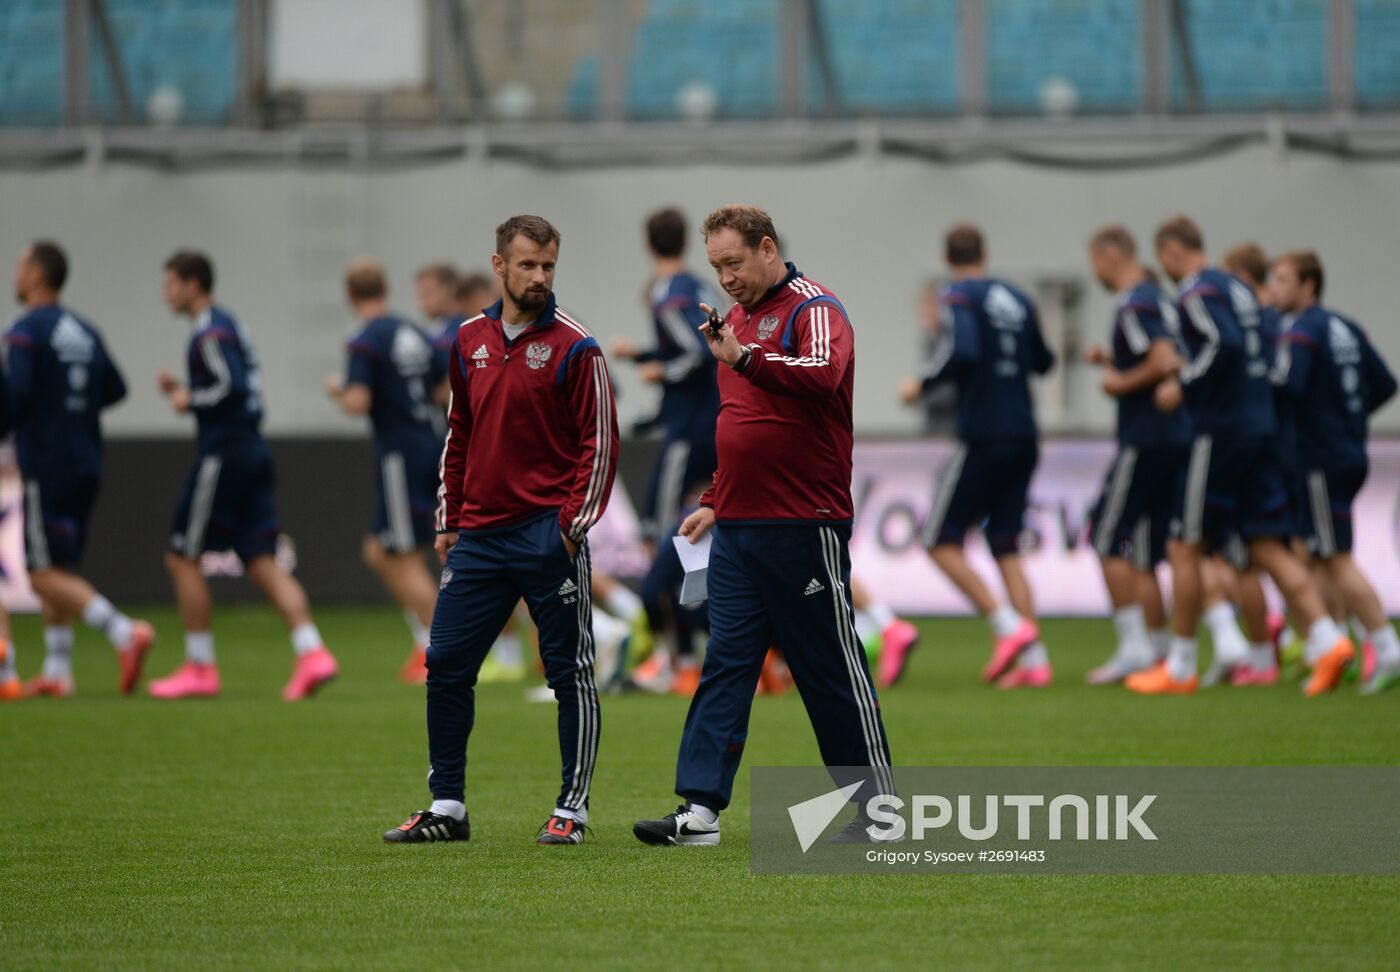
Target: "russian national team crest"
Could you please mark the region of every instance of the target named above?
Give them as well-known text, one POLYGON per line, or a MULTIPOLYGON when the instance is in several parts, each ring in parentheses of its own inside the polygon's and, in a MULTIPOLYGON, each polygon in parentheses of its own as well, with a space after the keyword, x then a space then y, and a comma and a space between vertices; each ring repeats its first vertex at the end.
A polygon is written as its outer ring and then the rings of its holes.
POLYGON ((552 347, 546 343, 538 342, 533 342, 526 347, 526 355, 528 366, 532 369, 542 369, 548 364, 552 354, 552 347))
POLYGON ((780 322, 779 316, 773 315, 768 315, 760 319, 757 326, 757 335, 760 340, 767 340, 772 337, 780 322))

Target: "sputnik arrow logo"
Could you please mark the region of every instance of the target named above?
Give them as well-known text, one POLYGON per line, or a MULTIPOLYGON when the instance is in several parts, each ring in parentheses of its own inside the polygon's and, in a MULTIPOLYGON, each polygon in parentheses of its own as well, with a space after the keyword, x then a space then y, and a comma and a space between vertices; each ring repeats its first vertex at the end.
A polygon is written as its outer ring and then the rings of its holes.
POLYGON ((788 807, 789 816, 803 853, 807 852, 841 811, 850 801, 851 796, 864 784, 865 780, 860 780, 841 788, 788 807))

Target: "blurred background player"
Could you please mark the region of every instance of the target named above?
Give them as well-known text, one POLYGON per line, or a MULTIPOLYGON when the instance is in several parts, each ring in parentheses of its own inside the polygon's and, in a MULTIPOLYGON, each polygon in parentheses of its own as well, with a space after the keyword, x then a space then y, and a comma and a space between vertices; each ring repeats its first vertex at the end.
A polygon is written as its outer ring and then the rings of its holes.
POLYGON ((446 262, 435 262, 420 268, 415 276, 415 292, 426 327, 436 343, 446 336, 450 347, 450 336, 467 317, 458 309, 456 296, 459 279, 457 272, 452 265, 446 262))
MULTIPOLYGON (((17 657, 13 642, 9 613, 5 605, 0 604, 0 702, 16 701, 23 697, 23 687, 18 677, 16 665, 17 657)), ((4 368, 0 368, 0 439, 8 438, 12 431, 10 399, 4 368)))
MULTIPOLYGON (((1203 562, 1205 618, 1216 645, 1239 636, 1229 603, 1235 602, 1248 639, 1247 660, 1227 671, 1217 663, 1202 682, 1227 678, 1231 685, 1270 685, 1278 680, 1278 645, 1287 624, 1281 615, 1270 615, 1259 568, 1249 562, 1242 541, 1234 544, 1236 563, 1218 555, 1203 562)), ((1287 501, 1286 523, 1289 546, 1305 565, 1308 559, 1299 522, 1301 512, 1292 403, 1273 380, 1283 317, 1274 306, 1266 285, 1269 267, 1268 257, 1258 243, 1244 242, 1230 248, 1221 259, 1220 266, 1251 288, 1259 307, 1262 353, 1270 369, 1276 428, 1276 450, 1287 501)), ((1320 571, 1313 571, 1313 580, 1334 618, 1341 621, 1340 615, 1331 609, 1330 585, 1320 571)))
POLYGON ((187 479, 175 516, 166 560, 185 630, 185 663, 166 678, 150 683, 150 695, 163 699, 216 696, 221 688, 212 635, 213 599, 199 562, 204 550, 234 550, 242 562, 247 575, 265 593, 289 629, 296 658, 293 674, 281 693, 288 702, 306 698, 337 675, 338 666, 313 622, 303 587, 275 559, 278 532, 272 457, 260 430, 263 413, 260 372, 245 329, 213 301, 214 271, 208 257, 196 251, 180 250, 164 263, 163 298, 174 313, 191 318, 193 329, 187 352, 188 386, 166 371, 157 372, 157 387, 178 414, 193 413, 196 419, 198 458, 187 479))
POLYGON ((919 632, 914 624, 896 615, 893 609, 853 573, 850 585, 856 628, 865 649, 868 661, 877 669, 876 681, 879 688, 891 687, 902 672, 909 655, 919 643, 919 632), (882 665, 882 659, 889 660, 882 665))
POLYGON ((1177 504, 1179 529, 1168 547, 1173 579, 1172 646, 1163 665, 1128 677, 1126 687, 1141 694, 1188 694, 1197 691, 1197 631, 1202 610, 1201 560, 1207 550, 1219 550, 1236 531, 1248 546, 1250 561, 1267 571, 1308 629, 1308 641, 1319 662, 1305 691, 1313 696, 1334 688, 1355 652, 1350 640, 1326 612, 1305 567, 1281 541, 1287 534, 1287 502, 1278 461, 1269 365, 1258 333, 1260 312, 1253 293, 1243 282, 1212 266, 1205 254, 1203 236, 1195 223, 1182 215, 1162 223, 1155 236, 1156 255, 1164 271, 1179 284, 1178 310, 1187 360, 1176 379, 1165 380, 1157 389, 1158 407, 1175 407, 1185 396, 1194 436, 1184 487, 1177 504))
POLYGON ((1117 401, 1117 451, 1090 522, 1090 537, 1103 566, 1105 583, 1113 610, 1118 645, 1111 659, 1087 674, 1089 684, 1110 684, 1156 664, 1146 609, 1162 606, 1155 580, 1156 552, 1164 548, 1179 478, 1184 471, 1191 431, 1184 411, 1161 412, 1153 402, 1156 387, 1179 370, 1176 311, 1138 261, 1136 242, 1126 228, 1118 224, 1099 230, 1089 242, 1089 257, 1096 279, 1117 297, 1108 348, 1096 344, 1085 351, 1085 361, 1104 367, 1102 389, 1117 401))
POLYGON ((477 316, 500 297, 498 282, 494 275, 472 271, 459 276, 455 289, 455 308, 464 321, 477 316))
POLYGON ((693 642, 693 614, 677 604, 679 565, 672 543, 687 497, 691 504, 710 483, 716 469, 715 432, 719 408, 716 363, 699 328, 707 317, 699 305, 719 303, 710 288, 687 269, 684 259, 687 231, 686 217, 678 208, 668 207, 652 212, 645 221, 646 244, 653 266, 647 295, 656 344, 644 349, 623 338, 612 342, 613 357, 636 363, 641 379, 662 389, 656 413, 633 426, 634 435, 657 427, 662 433, 662 446, 651 472, 642 517, 643 538, 654 565, 642 589, 656 650, 631 674, 634 685, 652 691, 678 690, 682 694, 693 694, 701 673, 693 642))
POLYGON ((350 264, 345 276, 346 296, 361 326, 346 346, 347 368, 343 380, 334 376, 327 380, 327 392, 348 415, 370 417, 377 462, 375 506, 370 529, 363 543, 362 556, 402 609, 413 638, 412 652, 399 673, 404 682, 419 683, 426 681, 426 648, 437 591, 422 554, 435 540, 434 517, 442 439, 432 421, 440 412, 434 401, 445 377, 430 339, 416 326, 390 313, 387 302, 387 286, 382 265, 369 259, 350 264))
MULTIPOLYGON (((936 351, 920 376, 903 381, 900 396, 909 405, 940 383, 952 382, 958 390, 958 448, 941 474, 922 539, 934 562, 990 623, 996 645, 981 678, 1007 688, 1049 685, 1052 671, 1040 637, 1018 547, 1030 485, 1038 460, 1038 433, 1028 381, 1031 374, 1046 374, 1054 364, 1054 356, 1043 340, 1034 303, 1010 284, 987 276, 985 246, 980 230, 965 224, 953 227, 945 237, 945 257, 954 281, 942 290, 943 317, 936 351), (968 562, 963 544, 968 530, 981 526, 1002 578, 1007 600, 1000 602, 968 562)), ((881 675, 891 685, 901 672, 881 659, 881 675)))
POLYGON ((1272 270, 1269 287, 1281 311, 1293 316, 1281 369, 1287 390, 1297 403, 1299 456, 1307 489, 1310 550, 1323 566, 1348 609, 1359 618, 1375 649, 1374 671, 1365 673, 1364 693, 1377 692, 1400 680, 1400 644, 1375 591, 1352 557, 1352 505, 1368 474, 1367 436, 1370 414, 1396 394, 1396 380, 1359 325, 1319 304, 1324 284, 1324 269, 1314 252, 1298 251, 1280 256, 1272 270))
POLYGON ((415 287, 420 309, 426 321, 430 337, 444 374, 455 333, 460 324, 478 315, 498 297, 493 278, 478 272, 460 274, 447 262, 437 262, 421 268, 415 278, 415 287))
MULTIPOLYGON (((25 310, 7 333, 9 394, 24 495, 25 551, 31 586, 41 602, 46 652, 42 672, 23 687, 26 696, 70 696, 74 691, 71 657, 76 618, 104 634, 118 654, 121 694, 130 694, 139 679, 145 655, 156 637, 150 625, 123 614, 75 572, 82 558, 90 518, 100 487, 103 445, 100 413, 125 398, 127 388, 97 329, 58 302, 69 272, 65 252, 52 241, 34 241, 21 252, 14 271, 14 292, 25 310)), ((0 672, 9 669, 5 694, 13 696, 14 668, 0 663, 0 672)))

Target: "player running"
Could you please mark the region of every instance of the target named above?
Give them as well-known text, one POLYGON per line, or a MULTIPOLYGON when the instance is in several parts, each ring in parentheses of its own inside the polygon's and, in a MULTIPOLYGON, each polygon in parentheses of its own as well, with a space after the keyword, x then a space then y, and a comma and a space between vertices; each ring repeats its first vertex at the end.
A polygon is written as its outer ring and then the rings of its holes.
POLYGON ((987 275, 983 234, 972 225, 957 225, 945 237, 945 257, 954 279, 942 292, 943 317, 934 353, 920 376, 901 383, 901 399, 909 405, 940 384, 951 381, 957 388, 958 448, 940 476, 922 538, 934 562, 990 622, 996 645, 981 676, 1005 688, 1046 686, 1053 675, 1042 643, 1018 546, 1028 502, 1029 485, 1038 461, 1038 435, 1028 376, 1047 373, 1056 359, 1044 342, 1034 303, 1012 285, 987 275), (970 565, 963 546, 967 531, 981 526, 1005 586, 1007 602, 1000 602, 970 565))
POLYGON ((659 427, 664 439, 651 473, 642 519, 643 537, 652 556, 653 568, 643 586, 649 596, 648 618, 658 647, 631 675, 632 682, 645 690, 694 695, 701 671, 687 632, 688 620, 670 593, 678 562, 669 546, 688 496, 691 504, 712 479, 716 467, 715 430, 719 408, 716 363, 699 328, 706 316, 700 305, 718 303, 710 288, 687 269, 684 259, 687 225, 682 211, 668 207, 652 213, 646 220, 646 239, 654 270, 647 297, 655 334, 655 345, 644 349, 623 338, 612 342, 613 357, 636 362, 641 379, 662 388, 658 412, 634 428, 634 433, 659 427), (675 635, 671 650, 666 649, 667 632, 675 635))
POLYGON ((303 587, 279 565, 274 556, 278 534, 272 457, 260 430, 263 413, 260 372, 245 329, 213 300, 214 273, 210 260, 198 251, 180 250, 165 262, 163 298, 174 313, 191 318, 194 328, 187 351, 188 386, 166 371, 157 372, 157 386, 178 414, 194 413, 197 426, 198 458, 187 479, 175 516, 166 561, 185 629, 185 663, 172 674, 149 685, 151 696, 164 699, 218 696, 221 688, 212 632, 212 597, 198 560, 204 551, 235 551, 248 575, 268 597, 289 629, 296 658, 293 674, 281 693, 287 702, 307 698, 337 675, 338 666, 313 622, 303 587))
MULTIPOLYGON (((1205 621, 1217 648, 1211 669, 1202 684, 1227 677, 1231 686, 1275 684, 1279 676, 1277 643, 1287 625, 1282 616, 1269 614, 1260 568, 1249 563, 1243 542, 1230 541, 1233 558, 1217 556, 1203 562, 1205 621), (1240 631, 1235 615, 1235 605, 1249 641, 1243 647, 1239 645, 1240 631)), ((1266 288, 1269 260, 1260 246, 1247 241, 1230 248, 1221 259, 1220 266, 1246 284, 1254 294, 1260 310, 1259 331, 1274 388, 1277 453, 1288 503, 1286 522, 1289 531, 1288 544, 1300 561, 1309 562, 1302 540, 1300 492, 1297 488, 1296 433, 1293 427, 1292 403, 1278 387, 1273 374, 1283 321, 1266 288)), ((1339 614, 1331 609, 1330 587, 1321 571, 1313 570, 1313 580, 1335 620, 1339 614)))
POLYGON ((410 843, 470 839, 470 826, 465 803, 466 748, 475 717, 474 689, 483 659, 522 596, 538 629, 540 655, 558 704, 558 732, 563 781, 554 809, 535 839, 540 844, 583 844, 600 726, 599 698, 594 676, 589 534, 606 507, 616 472, 617 436, 613 391, 597 340, 558 305, 552 289, 561 235, 547 220, 521 214, 497 227, 493 267, 502 284, 503 299, 458 329, 451 353, 449 431, 441 462, 436 550, 444 564, 428 650, 427 716, 433 804, 382 836, 387 843, 410 843))
POLYGON ((1104 367, 1103 391, 1117 400, 1117 452, 1091 519, 1089 536, 1101 560, 1118 639, 1113 657, 1087 674, 1089 684, 1111 684, 1156 664, 1143 603, 1159 596, 1153 582, 1154 565, 1163 557, 1175 496, 1175 485, 1185 465, 1190 437, 1190 426, 1182 409, 1164 413, 1153 403, 1156 386, 1179 371, 1182 362, 1177 350, 1179 326, 1175 309, 1138 260, 1136 242, 1126 227, 1115 225, 1098 230, 1089 243, 1089 259, 1099 283, 1117 295, 1108 349, 1096 344, 1085 351, 1085 361, 1104 367))
POLYGON ((747 736, 754 695, 770 644, 781 649, 807 709, 826 766, 861 769, 856 802, 862 808, 841 834, 843 842, 869 842, 866 799, 893 792, 889 752, 879 707, 852 618, 848 543, 854 512, 851 492, 854 336, 846 311, 834 295, 783 260, 771 217, 756 206, 726 206, 710 214, 701 228, 721 287, 736 301, 721 325, 705 325, 712 354, 725 366, 718 375, 721 403, 716 439, 720 461, 712 485, 679 532, 693 542, 714 530, 708 572, 710 638, 699 687, 690 705, 678 753, 675 791, 685 802, 664 817, 634 823, 636 838, 652 845, 714 845, 720 843, 719 813, 728 807, 747 736))
POLYGON ((1158 405, 1165 408, 1179 404, 1183 391, 1195 434, 1184 484, 1177 506, 1175 539, 1167 546, 1173 574, 1173 640, 1165 663, 1127 678, 1127 688, 1143 694, 1190 694, 1198 689, 1196 634, 1202 609, 1201 560, 1207 550, 1219 550, 1235 531, 1247 544, 1251 562, 1265 569, 1308 629, 1309 646, 1318 663, 1305 690, 1310 697, 1334 688, 1355 652, 1351 642, 1325 610, 1306 569, 1283 542, 1288 533, 1286 496, 1279 467, 1268 357, 1259 331, 1260 317, 1255 296, 1243 282, 1210 265, 1199 228, 1186 217, 1175 217, 1159 227, 1155 240, 1158 260, 1166 273, 1179 284, 1179 313, 1187 361, 1178 378, 1164 381, 1157 390, 1158 405))
POLYGON ((346 344, 348 363, 344 379, 334 376, 327 380, 327 392, 349 416, 370 416, 377 462, 375 508, 361 556, 401 607, 413 638, 413 650, 399 673, 404 682, 422 684, 426 679, 426 651, 437 587, 424 562, 423 550, 432 546, 441 439, 433 421, 441 412, 432 401, 445 376, 429 338, 414 325, 391 314, 387 304, 387 286, 383 269, 377 262, 364 260, 351 264, 345 275, 346 294, 362 328, 346 344))
MULTIPOLYGON (((24 696, 67 697, 75 692, 71 658, 76 618, 104 634, 117 652, 120 667, 119 688, 124 696, 134 690, 155 635, 149 623, 127 617, 76 573, 84 552, 89 521, 100 487, 103 446, 100 414, 126 397, 125 383, 100 334, 93 326, 58 302, 69 272, 65 252, 52 241, 36 241, 23 249, 14 269, 14 291, 25 310, 7 333, 9 402, 12 408, 18 461, 24 486, 25 551, 31 586, 41 602, 46 653, 41 674, 22 686, 24 696)), ((11 699, 16 693, 12 666, 0 692, 11 699)))
MULTIPOLYGON (((1396 380, 1359 325, 1319 304, 1324 284, 1324 270, 1316 254, 1306 251, 1287 253, 1274 262, 1268 286, 1280 310, 1292 317, 1280 370, 1287 391, 1297 403, 1298 454, 1306 485, 1309 548, 1326 571, 1350 611, 1359 618, 1376 650, 1375 667, 1363 683, 1362 693, 1374 694, 1400 681, 1400 639, 1386 617, 1377 594, 1352 557, 1352 505, 1367 477, 1369 465, 1366 447, 1370 414, 1396 395, 1396 380)), ((1314 655, 1305 661, 1320 666, 1325 660, 1314 655)))

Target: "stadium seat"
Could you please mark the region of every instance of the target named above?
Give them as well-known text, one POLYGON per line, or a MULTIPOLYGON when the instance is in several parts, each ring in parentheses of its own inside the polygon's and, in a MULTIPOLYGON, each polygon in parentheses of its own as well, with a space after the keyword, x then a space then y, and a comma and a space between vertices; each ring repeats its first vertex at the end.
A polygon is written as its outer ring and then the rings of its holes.
MULTIPOLYGON (((178 4, 153 0, 106 0, 106 7, 125 68, 127 86, 135 120, 145 121, 145 104, 152 93, 159 88, 174 88, 183 99, 182 124, 226 124, 234 98, 238 45, 236 0, 183 0, 178 4)), ((116 98, 100 42, 94 30, 90 82, 94 111, 105 121, 118 121, 116 98)))
POLYGON ((63 101, 63 0, 10 0, 0 6, 0 125, 53 125, 61 121, 63 101))
POLYGON ((1395 109, 1400 107, 1400 0, 1356 0, 1355 87, 1358 106, 1364 109, 1395 109))
POLYGON ((993 0, 986 7, 988 105, 992 112, 1010 114, 1040 114, 1042 84, 1055 77, 1074 85, 1078 113, 1136 112, 1141 100, 1141 32, 1139 4, 1131 0, 993 0))
MULTIPOLYGON (((225 124, 234 100, 237 57, 237 0, 183 0, 180 4, 155 0, 106 0, 106 8, 123 62, 134 122, 146 122, 146 103, 153 91, 166 86, 179 92, 183 103, 180 121, 187 124, 225 124)), ((62 120, 64 96, 64 0, 8 0, 0 6, 0 125, 54 125, 62 120)), ((93 111, 102 121, 118 121, 117 101, 97 30, 91 31, 90 95, 93 111)))
POLYGON ((1199 104, 1193 104, 1179 44, 1173 46, 1171 96, 1173 106, 1179 110, 1198 108, 1211 112, 1254 111, 1275 108, 1315 110, 1325 107, 1327 100, 1327 3, 1323 0, 1186 0, 1186 28, 1199 84, 1199 104))

